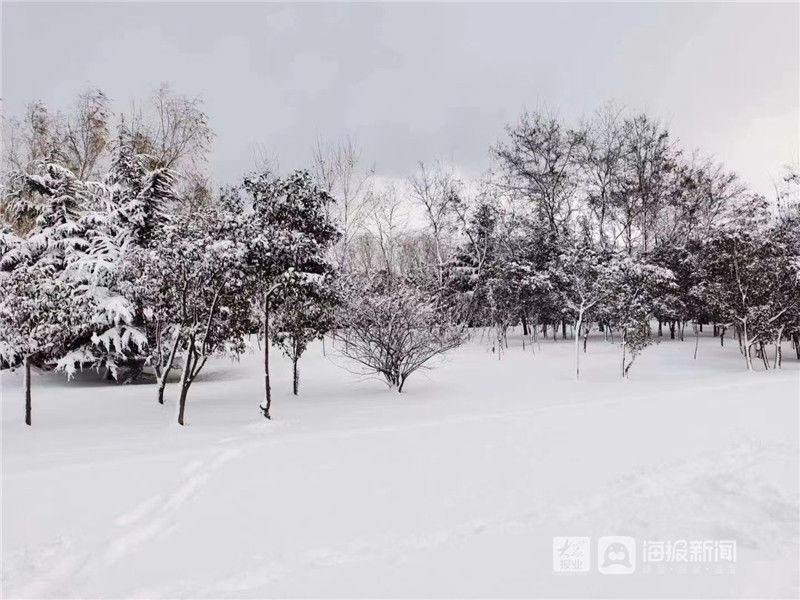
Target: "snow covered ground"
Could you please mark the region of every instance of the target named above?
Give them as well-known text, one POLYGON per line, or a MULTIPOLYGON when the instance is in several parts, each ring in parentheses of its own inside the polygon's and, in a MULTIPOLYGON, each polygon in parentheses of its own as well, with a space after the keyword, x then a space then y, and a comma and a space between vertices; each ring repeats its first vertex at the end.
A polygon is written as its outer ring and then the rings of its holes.
POLYGON ((289 364, 275 362, 273 422, 260 418, 261 380, 259 355, 210 363, 190 393, 185 429, 173 425, 176 389, 167 387, 168 405, 158 407, 152 385, 107 386, 91 374, 68 384, 54 374, 34 376, 33 428, 24 427, 20 374, 2 373, 3 595, 8 598, 226 597, 523 596, 550 597, 798 597, 798 364, 787 344, 783 371, 748 373, 733 343, 723 348, 711 337, 701 339, 698 360, 692 360, 694 341, 666 341, 647 349, 632 368, 630 381, 619 380, 617 346, 590 338, 581 382, 573 381, 572 342, 547 340, 523 351, 516 336, 500 361, 477 332, 470 343, 450 354, 438 369, 413 376, 400 396, 376 380, 360 380, 338 366, 315 344, 301 361, 301 397, 292 398, 289 364), (629 576, 597 574, 595 549, 589 574, 554 573, 552 536, 599 536, 622 535, 644 540, 736 540, 738 553, 734 571, 646 571, 639 555, 636 572, 629 576))

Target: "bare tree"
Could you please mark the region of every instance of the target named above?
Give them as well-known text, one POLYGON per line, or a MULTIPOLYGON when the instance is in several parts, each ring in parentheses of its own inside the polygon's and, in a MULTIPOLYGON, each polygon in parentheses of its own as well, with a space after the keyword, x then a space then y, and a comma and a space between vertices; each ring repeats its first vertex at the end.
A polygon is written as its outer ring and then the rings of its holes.
POLYGON ((460 183, 451 170, 447 169, 438 162, 432 169, 426 168, 424 163, 420 160, 417 172, 409 178, 408 182, 412 197, 416 201, 424 208, 424 215, 432 237, 434 254, 436 279, 440 288, 444 285, 445 273, 445 268, 453 250, 452 237, 455 227, 456 216, 455 209, 458 199, 460 183))
POLYGON ((406 231, 408 216, 403 209, 403 202, 398 196, 394 187, 390 187, 385 190, 374 194, 372 200, 374 209, 367 224, 372 230, 376 238, 382 270, 386 273, 387 280, 391 283, 399 273, 399 264, 398 258, 401 240, 406 231))
POLYGON ((342 233, 342 237, 333 249, 334 259, 340 269, 346 269, 351 245, 364 227, 374 200, 372 190, 374 167, 362 167, 360 153, 356 142, 348 137, 338 142, 325 144, 318 141, 314 151, 314 174, 320 184, 336 201, 328 206, 331 217, 336 220, 342 233))
POLYGON ((620 192, 622 169, 625 150, 622 132, 621 109, 609 104, 597 112, 594 119, 584 126, 584 133, 581 137, 577 155, 582 185, 587 205, 596 226, 601 245, 606 246, 612 236, 608 234, 607 229, 614 218, 615 200, 620 192))
POLYGON ((524 113, 516 126, 506 129, 510 141, 496 145, 492 152, 499 159, 504 175, 502 186, 507 190, 522 196, 531 202, 538 217, 549 226, 552 234, 558 236, 569 221, 574 209, 573 203, 578 184, 575 167, 576 157, 581 138, 580 133, 564 127, 557 118, 541 113, 524 113))
POLYGON ((88 89, 79 94, 72 111, 64 120, 62 140, 60 144, 66 156, 67 164, 79 179, 95 179, 99 177, 101 160, 109 140, 109 121, 110 117, 109 100, 101 89, 88 89))

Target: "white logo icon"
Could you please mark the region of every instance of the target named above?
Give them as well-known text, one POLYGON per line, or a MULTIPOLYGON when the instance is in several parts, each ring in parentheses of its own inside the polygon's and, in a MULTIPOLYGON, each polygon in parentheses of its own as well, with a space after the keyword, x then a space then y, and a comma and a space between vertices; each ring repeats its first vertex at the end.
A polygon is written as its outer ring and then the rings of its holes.
POLYGON ((634 572, 636 567, 636 543, 634 538, 622 536, 605 536, 598 539, 598 569, 601 574, 630 574, 634 572))
POLYGON ((590 537, 553 537, 553 568, 555 572, 578 573, 590 571, 590 537))

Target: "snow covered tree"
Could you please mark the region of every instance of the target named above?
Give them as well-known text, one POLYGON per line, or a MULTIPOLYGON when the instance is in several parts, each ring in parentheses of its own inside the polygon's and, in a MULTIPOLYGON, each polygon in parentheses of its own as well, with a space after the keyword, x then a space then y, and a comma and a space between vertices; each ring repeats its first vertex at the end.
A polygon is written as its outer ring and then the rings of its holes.
MULTIPOLYGON (((264 353, 264 399, 260 407, 265 418, 270 418, 271 392, 269 368, 270 326, 271 314, 283 301, 295 286, 301 285, 308 280, 308 275, 318 275, 330 272, 331 267, 326 258, 331 244, 335 242, 339 234, 329 216, 328 206, 333 200, 329 194, 318 186, 306 171, 297 171, 278 179, 268 172, 245 177, 241 187, 252 211, 248 219, 249 227, 247 237, 249 270, 251 279, 250 292, 261 325, 264 353)), ((249 208, 243 203, 241 210, 249 208)))
POLYGON ((306 281, 297 283, 289 288, 276 312, 273 327, 272 340, 292 362, 293 395, 299 395, 299 376, 298 361, 311 341, 321 338, 332 329, 335 323, 335 309, 339 300, 330 275, 309 276, 306 281))
POLYGON ((167 376, 178 354, 182 361, 182 368, 177 413, 178 424, 184 425, 188 391, 210 356, 217 354, 240 354, 244 349, 245 337, 250 330, 247 263, 248 249, 245 236, 246 230, 241 219, 216 206, 210 205, 176 214, 164 228, 164 232, 150 248, 141 250, 132 266, 141 268, 143 281, 138 293, 151 328, 152 342, 150 360, 157 372, 159 401, 163 401, 163 389, 167 376))
POLYGON ((763 218, 759 223, 747 219, 726 230, 721 230, 705 241, 702 254, 704 297, 717 312, 736 324, 741 340, 741 348, 748 370, 752 370, 752 349, 771 339, 769 332, 790 306, 782 302, 776 302, 775 292, 783 276, 779 264, 782 258, 769 238, 763 218))
POLYGON ((680 243, 665 239, 643 257, 646 262, 669 270, 673 273, 675 285, 661 291, 657 296, 654 315, 659 320, 659 329, 663 321, 669 324, 670 337, 674 339, 677 327, 681 341, 683 341, 685 325, 690 320, 694 320, 697 327, 707 309, 702 299, 702 285, 699 263, 700 245, 692 240, 680 243))
POLYGON ((27 425, 32 425, 31 374, 32 366, 51 368, 80 338, 85 329, 84 311, 88 310, 81 298, 76 298, 70 286, 61 279, 53 276, 50 269, 45 264, 33 263, 5 272, 0 272, 0 370, 22 367, 24 371, 25 421, 27 425))
POLYGON ((576 379, 580 377, 580 347, 581 333, 584 328, 588 331, 587 315, 602 300, 605 293, 605 282, 600 277, 603 264, 608 258, 608 253, 596 250, 592 245, 584 241, 576 244, 568 243, 554 263, 550 273, 559 298, 569 310, 574 321, 575 371, 576 379))
POLYGON ((426 366, 430 360, 460 345, 464 340, 463 328, 453 323, 449 315, 438 303, 436 297, 397 281, 390 285, 383 281, 368 282, 359 277, 349 282, 344 301, 345 306, 335 334, 339 352, 356 363, 363 372, 377 374, 383 377, 389 386, 401 393, 409 375, 426 366))
POLYGON ((610 325, 616 328, 620 333, 621 363, 622 377, 627 377, 631 366, 642 350, 653 342, 649 322, 653 314, 655 301, 659 291, 672 284, 673 274, 665 268, 646 264, 626 256, 616 256, 603 265, 599 278, 600 284, 604 290, 603 310, 610 320, 610 325))
POLYGON ((116 266, 123 247, 109 220, 109 205, 105 187, 102 183, 81 181, 68 169, 56 163, 39 163, 34 172, 14 172, 7 191, 5 205, 11 214, 27 214, 33 216, 33 225, 15 246, 1 258, 4 269, 14 271, 35 265, 71 289, 72 296, 83 303, 85 325, 57 362, 57 366, 71 375, 78 366, 108 367, 114 374, 119 365, 131 359, 142 346, 143 340, 136 328, 132 326, 133 308, 116 287, 116 266))

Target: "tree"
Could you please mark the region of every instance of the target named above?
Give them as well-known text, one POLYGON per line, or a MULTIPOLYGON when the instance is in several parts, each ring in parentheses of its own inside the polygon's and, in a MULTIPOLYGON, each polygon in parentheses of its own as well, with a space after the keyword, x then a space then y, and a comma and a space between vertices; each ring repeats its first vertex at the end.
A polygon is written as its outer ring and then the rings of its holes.
MULTIPOLYGON (((269 171, 245 177, 241 187, 253 211, 248 220, 248 267, 251 284, 249 288, 253 304, 260 321, 264 352, 264 398, 261 409, 265 418, 270 419, 271 391, 269 368, 270 322, 272 311, 279 307, 292 288, 307 280, 307 274, 322 274, 330 271, 326 256, 330 246, 340 235, 329 217, 327 207, 334 199, 316 184, 308 172, 296 171, 282 178, 275 178, 269 171)), ((235 202, 233 195, 230 202, 235 202)))
MULTIPOLYGON (((169 370, 177 352, 181 352, 182 366, 177 414, 178 423, 183 426, 188 391, 210 356, 220 353, 239 354, 244 350, 245 337, 250 329, 247 262, 248 254, 244 225, 239 215, 231 214, 216 205, 179 212, 165 228, 165 232, 159 243, 142 257, 154 261, 148 268, 162 284, 150 289, 167 292, 167 298, 157 298, 159 303, 144 306, 153 312, 151 320, 159 329, 156 341, 162 345, 155 349, 155 359, 167 361, 160 364, 164 378, 169 370), (165 342, 169 344, 167 352, 163 350, 165 342)), ((163 390, 163 379, 158 383, 163 390)))
POLYGON ((517 125, 507 128, 509 142, 499 144, 492 151, 499 161, 505 178, 501 184, 503 189, 523 197, 534 205, 538 219, 548 225, 552 234, 559 237, 574 211, 573 202, 578 185, 578 180, 575 167, 581 138, 581 133, 567 129, 554 117, 538 113, 523 113, 517 125))
POLYGON ((552 269, 552 276, 559 297, 571 312, 574 319, 575 372, 577 380, 580 376, 580 341, 582 329, 585 325, 586 315, 603 299, 605 292, 604 281, 600 276, 603 268, 603 264, 607 259, 606 253, 597 251, 588 242, 567 245, 559 256, 552 269))
POLYGON ((84 323, 55 365, 71 376, 77 367, 107 367, 115 376, 118 367, 136 356, 143 344, 143 339, 133 323, 133 307, 120 292, 117 267, 124 244, 123 238, 115 228, 105 186, 96 182, 83 182, 68 169, 56 163, 37 163, 35 173, 14 172, 5 201, 8 211, 13 215, 28 214, 33 224, 12 250, 2 257, 3 268, 12 271, 38 266, 52 278, 70 288, 72 297, 82 299, 84 323))
POLYGON ((299 378, 298 361, 311 341, 322 338, 335 325, 335 316, 334 312, 338 299, 333 288, 331 275, 326 275, 310 277, 288 290, 277 312, 273 328, 272 340, 292 362, 293 382, 293 395, 299 395, 299 378))
POLYGON ((388 286, 385 281, 368 282, 357 277, 349 283, 344 300, 344 309, 341 314, 341 322, 336 330, 335 337, 339 342, 338 349, 341 354, 355 362, 366 373, 380 374, 390 386, 401 392, 409 375, 426 366, 430 360, 460 345, 464 338, 462 328, 452 323, 450 317, 438 304, 436 298, 404 283, 396 282, 388 286))
POLYGON ((341 235, 337 243, 333 245, 332 250, 335 263, 340 270, 345 270, 349 267, 350 255, 353 250, 353 246, 365 227, 375 197, 372 193, 373 180, 375 171, 374 167, 364 168, 361 163, 358 144, 350 137, 336 143, 328 144, 317 143, 314 153, 314 175, 319 184, 337 201, 326 206, 330 218, 336 223, 341 235))
POLYGON ((596 226, 601 247, 608 247, 614 240, 613 231, 608 231, 616 218, 615 212, 617 200, 622 190, 623 168, 625 156, 625 141, 622 125, 621 110, 609 104, 597 113, 594 119, 585 126, 578 145, 577 160, 582 191, 585 195, 585 202, 596 226))
POLYGON ((454 217, 454 206, 458 201, 458 192, 460 183, 451 172, 445 169, 441 164, 437 164, 433 169, 426 168, 425 164, 420 161, 417 172, 409 180, 409 185, 413 199, 423 207, 426 221, 432 237, 434 254, 434 270, 438 287, 442 288, 445 281, 445 268, 451 260, 451 249, 448 244, 455 226, 454 217))
POLYGON ((779 264, 785 261, 784 254, 778 250, 769 238, 763 213, 758 220, 744 219, 726 230, 720 230, 704 242, 702 255, 703 291, 706 301, 719 313, 736 324, 741 336, 741 347, 748 371, 752 369, 752 347, 770 339, 769 331, 789 309, 790 304, 775 301, 780 295, 776 297, 775 290, 780 290, 780 282, 784 276, 779 264))
POLYGON ((31 366, 52 365, 65 354, 84 325, 83 311, 87 309, 80 300, 74 297, 70 288, 62 279, 52 277, 50 270, 43 264, 35 263, 31 265, 24 265, 9 272, 0 273, 0 348, 0 369, 14 369, 20 367, 24 368, 25 424, 32 425, 31 366))
POLYGON ((600 276, 600 284, 604 290, 603 310, 610 320, 610 324, 619 330, 620 336, 622 378, 627 376, 635 359, 643 349, 653 342, 649 327, 649 321, 653 314, 654 304, 658 290, 670 285, 673 278, 672 272, 660 267, 646 264, 626 256, 618 256, 608 261, 603 267, 600 276))

